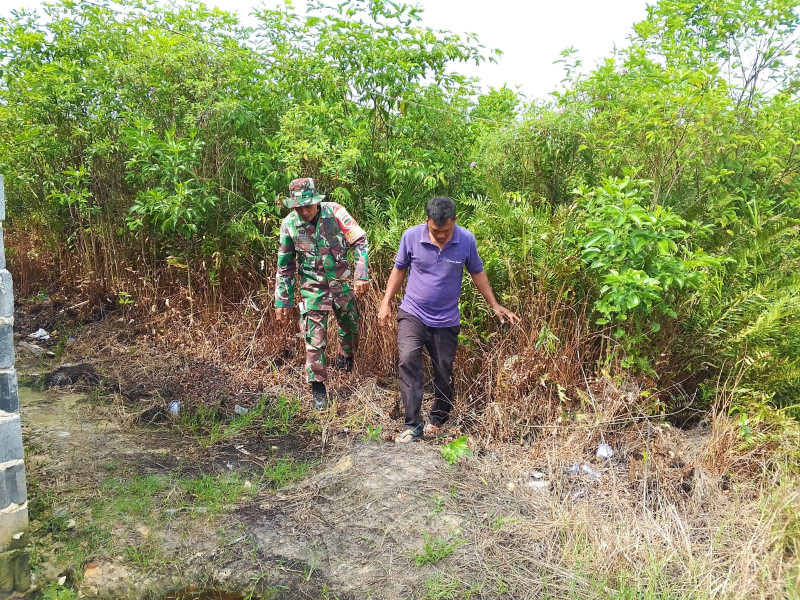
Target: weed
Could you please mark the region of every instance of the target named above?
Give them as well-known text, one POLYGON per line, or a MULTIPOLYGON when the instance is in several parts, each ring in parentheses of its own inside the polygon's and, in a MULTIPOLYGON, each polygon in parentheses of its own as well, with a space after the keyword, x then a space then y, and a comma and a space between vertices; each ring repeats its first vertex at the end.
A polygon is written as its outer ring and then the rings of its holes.
POLYGON ((215 427, 209 437, 212 444, 222 439, 227 439, 233 437, 243 430, 255 424, 258 419, 263 415, 266 407, 266 396, 261 396, 258 402, 245 413, 235 415, 228 425, 224 426, 220 422, 219 427, 215 427))
POLYGON ((510 592, 510 587, 505 581, 499 574, 495 574, 496 593, 498 596, 502 596, 510 592))
POLYGON ((53 350, 54 359, 57 361, 61 360, 70 336, 70 332, 62 326, 58 328, 57 334, 53 337, 57 337, 57 342, 53 350))
POLYGON ((133 305, 134 301, 130 293, 121 290, 118 294, 118 304, 123 307, 126 306, 133 305))
POLYGON ((215 476, 208 475, 187 479, 180 482, 187 494, 194 499, 194 506, 205 507, 211 514, 220 514, 226 507, 234 504, 241 498, 253 493, 254 488, 249 486, 235 473, 228 473, 215 476))
POLYGON ((381 439, 382 427, 378 426, 367 425, 365 435, 361 438, 363 442, 379 442, 381 439))
POLYGON ((426 579, 425 584, 426 593, 423 597, 423 600, 454 600, 458 598, 461 590, 461 585, 460 580, 449 578, 442 573, 436 576, 426 579))
POLYGON ((288 486, 302 478, 316 463, 314 462, 296 462, 290 458, 284 457, 270 464, 264 468, 263 476, 267 484, 275 488, 279 488, 288 486))
MULTIPOLYGON (((43 392, 48 388, 46 383, 47 377, 46 373, 38 373, 33 375, 27 374, 18 374, 19 382, 19 386, 30 387, 35 392, 43 392)), ((47 368, 44 364, 43 358, 39 360, 39 368, 43 371, 47 371, 47 368)))
POLYGON ((163 554, 156 540, 148 539, 138 545, 134 545, 130 544, 124 547, 124 555, 126 560, 133 565, 146 572, 153 571, 165 562, 163 554))
POLYGON ((224 421, 224 417, 219 409, 200 403, 192 410, 181 411, 180 424, 191 431, 194 435, 199 437, 206 435, 216 439, 220 434, 224 421))
POLYGON ((278 398, 265 415, 261 426, 271 432, 288 433, 291 425, 299 410, 300 406, 299 399, 292 397, 287 397, 283 396, 278 398))
MULTIPOLYGON (((289 587, 281 585, 274 586, 270 586, 259 591, 258 596, 261 600, 279 600, 286 597, 290 591, 289 587)), ((251 593, 243 600, 251 600, 256 597, 255 595, 251 593)), ((253 577, 264 577, 266 576, 264 575, 253 577)))
POLYGON ((97 384, 86 397, 86 401, 91 404, 95 404, 101 399, 106 396, 108 392, 105 381, 101 379, 97 384))
POLYGON ((423 548, 417 551, 414 556, 415 562, 417 566, 421 566, 429 564, 434 564, 453 553, 457 547, 465 544, 466 540, 455 538, 449 540, 445 540, 438 538, 432 538, 426 534, 424 534, 426 542, 423 548))
MULTIPOLYGON (((281 585, 271 586, 260 592, 258 597, 264 600, 280 600, 281 598, 285 598, 290 591, 289 587, 281 585)), ((251 594, 250 598, 245 598, 245 600, 251 600, 252 596, 251 594)))
POLYGON ((441 452, 444 459, 452 465, 457 463, 461 456, 472 456, 472 452, 467 445, 467 436, 463 436, 441 446, 441 452))
POLYGON ((181 425, 189 429, 195 435, 202 446, 207 448, 222 440, 228 439, 235 436, 250 427, 259 426, 272 433, 288 433, 299 409, 299 400, 293 398, 279 397, 273 404, 268 405, 266 396, 261 396, 258 402, 245 413, 236 415, 228 423, 226 414, 217 407, 212 407, 201 404, 192 411, 185 411, 181 417, 181 425))
POLYGON ((436 495, 433 499, 434 505, 434 514, 440 514, 444 509, 444 499, 440 496, 436 495))
POLYGON ((101 498, 96 505, 100 513, 109 513, 123 517, 139 517, 149 515, 154 509, 155 496, 169 487, 169 480, 162 476, 154 475, 134 476, 128 483, 115 478, 106 479, 101 488, 101 498))
POLYGON ((502 530, 507 523, 513 523, 518 521, 518 519, 506 516, 492 516, 490 522, 490 526, 492 531, 496 532, 502 530))
POLYGON ((449 577, 442 573, 426 579, 425 584, 426 593, 421 600, 468 600, 481 593, 483 587, 479 584, 466 587, 457 577, 449 577))
POLYGON ((77 600, 78 596, 74 591, 63 587, 57 583, 51 582, 42 589, 39 598, 41 600, 77 600))

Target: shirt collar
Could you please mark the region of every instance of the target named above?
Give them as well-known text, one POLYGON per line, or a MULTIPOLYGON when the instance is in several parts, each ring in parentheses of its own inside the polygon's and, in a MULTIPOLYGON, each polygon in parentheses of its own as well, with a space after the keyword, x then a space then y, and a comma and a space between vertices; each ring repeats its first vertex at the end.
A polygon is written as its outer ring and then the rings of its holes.
MULTIPOLYGON (((421 239, 420 238, 421 243, 426 243, 431 245, 436 246, 430 239, 427 222, 422 224, 421 239)), ((454 228, 453 235, 451 239, 445 246, 442 250, 450 245, 459 243, 460 239, 460 229, 457 224, 454 228)))

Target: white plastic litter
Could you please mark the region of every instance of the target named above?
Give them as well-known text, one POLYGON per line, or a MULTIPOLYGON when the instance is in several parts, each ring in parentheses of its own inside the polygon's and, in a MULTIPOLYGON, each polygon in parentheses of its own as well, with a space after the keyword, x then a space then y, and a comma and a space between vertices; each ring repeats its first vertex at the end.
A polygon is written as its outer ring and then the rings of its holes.
POLYGON ((236 415, 243 415, 248 413, 249 409, 246 407, 236 404, 238 405, 235 405, 233 410, 236 415))
POLYGON ((38 330, 26 336, 30 339, 37 340, 49 340, 50 336, 48 332, 43 328, 39 328, 38 330))
POLYGON ((524 485, 535 490, 542 491, 549 490, 550 486, 550 482, 542 480, 530 480, 524 485))
POLYGON ((601 477, 601 473, 595 470, 587 463, 580 464, 574 463, 570 466, 564 468, 564 473, 568 474, 575 475, 583 474, 588 476, 593 479, 598 479, 601 477))
POLYGON ((180 413, 181 403, 178 401, 173 401, 169 403, 169 412, 172 414, 177 415, 180 413))
POLYGON ((603 443, 598 446, 596 453, 596 457, 603 459, 607 459, 611 458, 614 454, 614 452, 610 445, 603 443))
POLYGON ((601 473, 595 470, 588 464, 584 463, 581 467, 581 473, 588 475, 591 479, 598 479, 601 477, 601 473))

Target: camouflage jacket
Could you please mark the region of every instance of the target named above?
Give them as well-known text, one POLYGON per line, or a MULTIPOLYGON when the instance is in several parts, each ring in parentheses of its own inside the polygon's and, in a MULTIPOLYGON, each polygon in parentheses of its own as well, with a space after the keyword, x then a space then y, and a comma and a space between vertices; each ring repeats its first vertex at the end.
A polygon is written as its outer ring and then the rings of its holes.
POLYGON ((300 218, 296 211, 292 211, 282 222, 280 232, 280 246, 278 251, 275 302, 277 308, 293 307, 295 291, 295 276, 299 271, 299 286, 304 310, 330 310, 334 305, 344 307, 351 299, 351 273, 347 255, 348 246, 353 246, 355 255, 355 280, 368 280, 368 246, 365 232, 340 204, 321 201, 319 218, 316 227, 300 218))

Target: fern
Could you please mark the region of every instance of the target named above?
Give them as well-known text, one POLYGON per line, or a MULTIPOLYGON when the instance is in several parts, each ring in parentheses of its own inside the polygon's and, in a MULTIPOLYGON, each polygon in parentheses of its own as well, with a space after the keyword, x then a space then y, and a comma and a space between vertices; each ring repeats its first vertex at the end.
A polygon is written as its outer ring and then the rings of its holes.
POLYGON ((704 356, 712 356, 711 364, 722 371, 745 368, 738 385, 754 397, 767 397, 778 407, 784 407, 789 415, 800 416, 796 403, 797 396, 800 391, 800 267, 800 242, 797 235, 797 218, 773 216, 749 233, 739 232, 737 247, 729 249, 729 268, 710 285, 694 312, 695 318, 688 323, 691 334, 699 336, 704 356))

